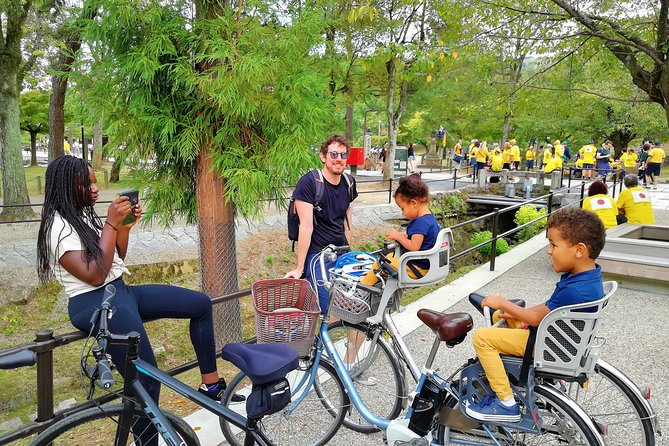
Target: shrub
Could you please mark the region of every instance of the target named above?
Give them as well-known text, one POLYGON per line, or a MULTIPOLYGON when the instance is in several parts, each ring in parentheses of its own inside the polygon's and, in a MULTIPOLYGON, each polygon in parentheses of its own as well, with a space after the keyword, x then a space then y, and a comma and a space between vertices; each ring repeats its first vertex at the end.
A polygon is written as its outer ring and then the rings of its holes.
MULTIPOLYGON (((492 235, 491 231, 481 231, 476 233, 471 237, 470 242, 471 246, 475 246, 488 240, 492 240, 492 235)), ((503 238, 499 238, 496 243, 496 254, 499 255, 509 251, 510 249, 508 242, 503 238)), ((492 251, 492 243, 479 247, 478 250, 479 252, 485 254, 490 255, 492 251)))
MULTIPOLYGON (((538 209, 530 205, 524 205, 519 208, 515 214, 514 221, 518 227, 548 213, 546 209, 538 209)), ((540 232, 546 225, 546 219, 542 219, 519 231, 518 236, 519 241, 523 242, 531 238, 540 232)))

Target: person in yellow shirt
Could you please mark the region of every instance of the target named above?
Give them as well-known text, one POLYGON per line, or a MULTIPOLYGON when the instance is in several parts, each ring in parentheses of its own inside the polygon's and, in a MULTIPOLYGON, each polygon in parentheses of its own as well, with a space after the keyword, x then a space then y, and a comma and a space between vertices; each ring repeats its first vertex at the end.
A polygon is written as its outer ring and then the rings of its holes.
POLYGON ((562 145, 560 140, 555 140, 553 144, 555 149, 556 155, 562 158, 564 155, 564 146, 562 145))
POLYGON ((525 155, 526 162, 525 163, 525 169, 528 171, 533 171, 534 165, 535 154, 534 145, 530 145, 525 155))
POLYGON ((627 222, 634 224, 655 224, 654 215, 649 192, 645 189, 639 186, 638 177, 633 174, 627 174, 624 179, 625 190, 621 192, 617 201, 617 205, 619 214, 626 217, 627 222))
POLYGON ((473 173, 474 177, 476 174, 476 154, 478 146, 478 144, 477 146, 478 141, 477 139, 473 139, 469 147, 468 153, 469 161, 469 165, 472 167, 469 169, 469 173, 473 173))
POLYGON ((594 178, 594 171, 592 170, 594 166, 597 149, 594 145, 594 141, 590 140, 588 144, 582 147, 579 151, 579 156, 582 160, 583 166, 583 178, 594 178))
POLYGON ((511 163, 511 170, 518 170, 519 168, 521 157, 520 153, 520 149, 515 139, 511 139, 509 142, 511 145, 510 149, 511 163))
POLYGON ((480 144, 477 150, 476 156, 477 172, 481 170, 485 170, 485 168, 489 154, 487 148, 487 142, 483 140, 480 144))
POLYGON ((490 166, 492 172, 501 172, 503 167, 503 160, 502 151, 500 148, 498 143, 495 143, 490 153, 490 166))
POLYGON ((548 144, 546 150, 551 154, 551 158, 546 162, 546 157, 544 154, 544 173, 550 173, 557 170, 561 169, 562 159, 556 155, 554 147, 550 144, 548 144))
POLYGON ((583 200, 582 208, 595 213, 600 218, 606 229, 607 229, 617 226, 618 209, 615 201, 607 194, 608 190, 606 184, 601 181, 595 181, 590 186, 588 190, 588 197, 583 200))
POLYGON ((503 163, 503 169, 511 170, 511 143, 508 141, 504 143, 504 147, 502 151, 503 163))
POLYGON ((650 175, 650 179, 654 190, 658 189, 659 178, 660 174, 661 166, 665 158, 665 152, 660 146, 660 142, 656 141, 653 148, 648 152, 648 158, 646 164, 646 175, 650 175))
POLYGON ((542 163, 544 166, 548 164, 552 160, 553 156, 553 147, 551 144, 547 144, 545 149, 543 153, 543 158, 542 163))
POLYGON ((638 156, 635 152, 633 148, 629 148, 621 155, 620 160, 623 163, 623 167, 628 168, 632 168, 636 167, 638 156))
POLYGON ((66 155, 72 155, 71 146, 67 138, 65 138, 63 143, 64 153, 66 155))
POLYGON ((454 147, 453 159, 455 168, 457 174, 457 169, 459 169, 462 161, 462 139, 458 139, 457 142, 454 147))

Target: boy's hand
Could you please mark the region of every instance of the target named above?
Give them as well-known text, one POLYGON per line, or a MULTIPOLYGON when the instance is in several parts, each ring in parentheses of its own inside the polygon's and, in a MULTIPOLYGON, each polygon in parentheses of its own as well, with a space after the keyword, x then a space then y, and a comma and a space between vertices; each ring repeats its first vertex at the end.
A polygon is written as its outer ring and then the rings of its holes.
POLYGON ((502 309, 502 307, 507 300, 503 295, 499 294, 494 294, 492 295, 486 296, 482 302, 482 306, 487 306, 496 309, 502 309))
POLYGON ((403 235, 404 234, 396 230, 388 230, 386 234, 386 238, 389 240, 394 241, 398 241, 403 235))

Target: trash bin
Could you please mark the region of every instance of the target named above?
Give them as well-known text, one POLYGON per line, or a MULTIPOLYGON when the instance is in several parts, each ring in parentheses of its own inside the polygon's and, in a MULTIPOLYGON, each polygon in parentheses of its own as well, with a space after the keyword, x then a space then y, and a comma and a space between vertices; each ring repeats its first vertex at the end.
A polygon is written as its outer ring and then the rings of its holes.
POLYGON ((349 156, 347 160, 347 164, 350 165, 360 166, 364 166, 364 148, 354 148, 352 147, 349 152, 349 156))

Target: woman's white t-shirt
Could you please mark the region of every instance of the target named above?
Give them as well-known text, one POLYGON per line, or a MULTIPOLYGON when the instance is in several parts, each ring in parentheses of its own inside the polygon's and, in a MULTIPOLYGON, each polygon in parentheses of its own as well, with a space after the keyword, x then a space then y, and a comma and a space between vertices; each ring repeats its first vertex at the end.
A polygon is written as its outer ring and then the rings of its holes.
POLYGON ((82 251, 83 253, 84 248, 79 236, 69 223, 56 212, 53 220, 50 235, 51 258, 55 277, 63 286, 66 293, 70 298, 102 287, 125 274, 130 274, 125 264, 115 251, 111 267, 103 285, 99 286, 93 286, 79 279, 70 273, 59 263, 59 259, 68 251, 82 251))

